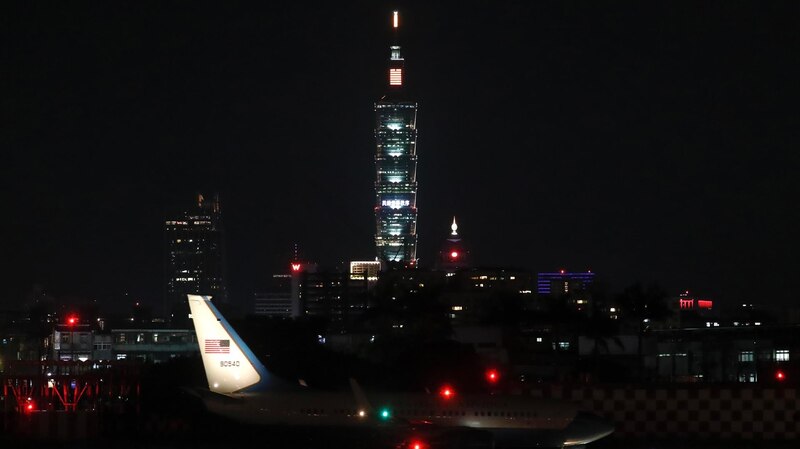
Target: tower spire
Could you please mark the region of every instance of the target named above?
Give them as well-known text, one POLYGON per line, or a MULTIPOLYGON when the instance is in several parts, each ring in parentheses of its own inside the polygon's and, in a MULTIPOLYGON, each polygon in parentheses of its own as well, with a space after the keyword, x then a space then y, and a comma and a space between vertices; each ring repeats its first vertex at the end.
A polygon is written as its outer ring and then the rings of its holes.
POLYGON ((390 48, 389 77, 389 87, 399 88, 402 87, 403 81, 403 70, 404 62, 400 52, 401 48, 398 43, 399 17, 399 11, 393 11, 393 25, 394 41, 390 48))
POLYGON ((451 227, 452 232, 451 235, 455 236, 459 234, 457 232, 458 226, 456 222, 456 218, 454 215, 453 220, 451 227))

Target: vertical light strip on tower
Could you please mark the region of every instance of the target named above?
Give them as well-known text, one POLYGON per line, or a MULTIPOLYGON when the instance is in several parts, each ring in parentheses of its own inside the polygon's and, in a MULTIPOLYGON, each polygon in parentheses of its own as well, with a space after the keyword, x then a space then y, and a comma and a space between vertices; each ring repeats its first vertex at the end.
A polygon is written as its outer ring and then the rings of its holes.
MULTIPOLYGON (((417 103, 407 99, 403 90, 403 71, 404 61, 400 53, 400 47, 396 41, 390 48, 388 91, 375 105, 376 120, 375 133, 377 147, 375 156, 376 168, 376 181, 375 185, 376 201, 375 207, 377 256, 381 262, 399 262, 412 266, 416 261, 417 234, 416 230, 417 218, 416 196, 417 190, 416 169, 417 165, 416 146, 416 123, 417 103)), ((393 28, 396 34, 399 24, 399 16, 396 10, 393 14, 393 28)))

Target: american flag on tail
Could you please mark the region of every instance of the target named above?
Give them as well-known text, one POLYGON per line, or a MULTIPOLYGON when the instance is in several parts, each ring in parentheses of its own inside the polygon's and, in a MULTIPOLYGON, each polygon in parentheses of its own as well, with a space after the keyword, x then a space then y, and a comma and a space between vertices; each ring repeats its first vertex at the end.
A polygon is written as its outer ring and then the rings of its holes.
POLYGON ((230 354, 230 340, 226 339, 204 339, 204 353, 211 354, 230 354))

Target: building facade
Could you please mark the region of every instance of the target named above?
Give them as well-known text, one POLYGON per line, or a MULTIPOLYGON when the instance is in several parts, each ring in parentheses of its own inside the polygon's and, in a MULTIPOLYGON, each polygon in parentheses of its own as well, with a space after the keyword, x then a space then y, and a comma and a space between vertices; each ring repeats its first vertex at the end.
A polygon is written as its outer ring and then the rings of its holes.
POLYGON ((219 197, 215 197, 212 201, 207 201, 202 195, 198 195, 196 203, 194 207, 165 221, 165 313, 171 315, 173 320, 181 322, 188 317, 189 310, 187 302, 187 294, 210 295, 217 304, 227 302, 227 291, 225 281, 225 246, 219 197))
MULTIPOLYGON (((376 171, 375 194, 375 215, 376 229, 375 240, 378 259, 384 263, 394 262, 412 266, 416 261, 417 235, 417 181, 416 177, 417 165, 416 144, 417 134, 416 121, 418 104, 408 99, 404 90, 404 61, 395 38, 395 45, 390 46, 390 57, 388 71, 388 91, 375 104, 375 126, 376 150, 375 159, 376 171)), ((399 18, 396 11, 393 17, 395 36, 399 25, 399 18)))

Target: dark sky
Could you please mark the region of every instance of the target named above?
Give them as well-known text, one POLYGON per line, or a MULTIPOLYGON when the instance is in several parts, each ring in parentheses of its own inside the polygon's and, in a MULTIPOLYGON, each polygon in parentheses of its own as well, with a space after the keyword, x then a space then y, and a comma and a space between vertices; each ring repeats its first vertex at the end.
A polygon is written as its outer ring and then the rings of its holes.
POLYGON ((58 297, 77 296, 110 303, 127 294, 152 303, 162 296, 162 227, 165 211, 192 200, 196 192, 220 192, 228 235, 230 289, 236 299, 247 298, 263 278, 284 269, 295 241, 307 257, 323 264, 373 257, 373 104, 385 87, 391 10, 400 8, 408 87, 418 100, 419 262, 430 264, 455 215, 476 263, 534 270, 594 270, 618 289, 637 280, 659 282, 673 293, 685 288, 726 303, 793 304, 800 267, 798 130, 800 123, 800 2, 423 2, 398 4, 369 1, 234 6, 226 2, 100 2, 87 7, 69 3, 5 6, 2 20, 1 88, 2 120, 2 273, 0 305, 14 306, 38 283, 58 297))

